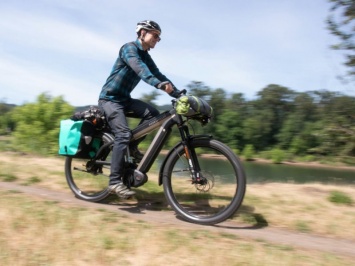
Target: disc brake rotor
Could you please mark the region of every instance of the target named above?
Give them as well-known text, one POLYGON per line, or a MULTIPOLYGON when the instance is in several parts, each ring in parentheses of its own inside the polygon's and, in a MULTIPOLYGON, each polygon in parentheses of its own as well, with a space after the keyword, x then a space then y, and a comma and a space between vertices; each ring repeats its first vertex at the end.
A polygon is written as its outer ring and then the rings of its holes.
POLYGON ((201 176, 199 181, 194 182, 195 187, 198 191, 203 192, 207 192, 213 188, 214 186, 214 176, 210 173, 204 173, 200 172, 200 174, 201 176))

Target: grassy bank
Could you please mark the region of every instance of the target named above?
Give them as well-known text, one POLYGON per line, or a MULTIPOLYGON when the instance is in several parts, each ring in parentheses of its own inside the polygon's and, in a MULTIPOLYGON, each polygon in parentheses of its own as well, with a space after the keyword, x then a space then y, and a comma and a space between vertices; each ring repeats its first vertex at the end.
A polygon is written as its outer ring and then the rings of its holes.
MULTIPOLYGON (((250 240, 223 233, 189 229, 179 230, 173 226, 162 227, 155 223, 145 222, 126 217, 119 213, 98 208, 94 210, 67 206, 59 202, 48 201, 41 198, 11 191, 2 190, 0 200, 0 260, 3 265, 109 265, 113 264, 140 265, 160 265, 164 264, 175 265, 291 265, 353 265, 354 258, 338 257, 334 255, 315 251, 298 249, 290 246, 277 245, 263 241, 250 240)), ((233 219, 236 223, 283 228, 287 230, 344 239, 355 240, 355 186, 334 186, 315 184, 301 185, 268 183, 248 185, 245 201, 240 211, 233 219)), ((54 190, 69 192, 64 176, 63 158, 44 158, 15 153, 1 153, 0 158, 0 181, 13 182, 27 186, 39 186, 54 190)), ((164 199, 162 188, 157 185, 155 174, 149 174, 150 182, 137 191, 137 197, 158 197, 164 199)))
MULTIPOLYGON (((264 183, 248 185, 247 191, 243 205, 237 216, 232 218, 238 222, 244 222, 255 224, 286 228, 292 230, 345 238, 355 240, 355 186, 348 185, 340 186, 316 184, 302 184, 264 183)), ((24 185, 35 185, 54 190, 70 192, 64 176, 64 158, 47 158, 16 153, 1 153, 0 158, 0 181, 15 182, 24 185)), ((149 173, 149 182, 142 187, 138 189, 137 197, 153 196, 164 200, 163 189, 157 185, 156 173, 149 173)))
POLYGON ((1 225, 0 234, 0 258, 3 265, 242 265, 352 265, 352 259, 314 251, 298 250, 290 246, 278 245, 262 241, 252 241, 224 233, 210 232, 202 230, 177 230, 173 227, 162 227, 156 224, 131 219, 117 213, 100 209, 90 210, 83 208, 67 207, 57 202, 47 201, 25 195, 20 194, 15 191, 2 192, 0 216, 1 225))

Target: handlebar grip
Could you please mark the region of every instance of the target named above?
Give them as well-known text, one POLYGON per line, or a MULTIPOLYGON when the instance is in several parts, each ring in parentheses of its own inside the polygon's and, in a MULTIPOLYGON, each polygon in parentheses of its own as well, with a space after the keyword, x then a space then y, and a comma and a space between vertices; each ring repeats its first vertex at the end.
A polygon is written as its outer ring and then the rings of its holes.
POLYGON ((179 95, 182 96, 180 95, 184 95, 188 92, 186 91, 188 90, 184 89, 180 91, 179 95))

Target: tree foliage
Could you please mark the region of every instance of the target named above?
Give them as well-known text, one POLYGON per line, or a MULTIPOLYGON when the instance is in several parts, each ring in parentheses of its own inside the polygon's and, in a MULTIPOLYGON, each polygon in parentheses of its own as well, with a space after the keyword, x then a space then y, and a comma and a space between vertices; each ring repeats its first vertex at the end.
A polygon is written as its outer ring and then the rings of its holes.
POLYGON ((56 154, 58 150, 58 141, 60 120, 66 119, 72 115, 74 111, 74 108, 65 102, 61 96, 53 98, 47 94, 43 93, 37 97, 37 102, 33 103, 29 103, 15 108, 12 113, 12 117, 15 122, 15 131, 13 132, 14 140, 14 144, 19 149, 23 151, 34 151, 43 154, 56 154))
POLYGON ((14 107, 13 105, 6 104, 5 101, 0 101, 0 135, 5 135, 10 133, 14 128, 14 122, 11 117, 10 112, 14 107))
MULTIPOLYGON (((213 89, 200 82, 195 81, 188 84, 188 93, 203 98, 208 101, 215 111, 211 122, 202 128, 196 121, 189 121, 192 134, 209 134, 225 143, 233 149, 244 153, 251 157, 256 153, 265 151, 271 154, 274 150, 279 159, 281 154, 291 154, 305 156, 355 156, 355 97, 346 96, 340 93, 322 90, 299 93, 282 86, 274 84, 269 85, 259 91, 256 98, 248 101, 241 93, 229 94, 221 88, 213 89)), ((56 154, 58 147, 59 121, 69 117, 73 114, 74 108, 65 102, 61 96, 53 98, 46 94, 40 94, 35 102, 16 107, 0 116, 0 122, 5 116, 15 123, 13 134, 15 146, 20 150, 56 154)), ((179 140, 179 136, 175 130, 167 145, 175 145, 179 140)), ((145 95, 145 100, 155 100, 156 94, 145 95)), ((149 134, 146 139, 148 145, 155 134, 149 134)), ((133 128, 140 120, 135 119, 134 123, 129 125, 133 128)))
MULTIPOLYGON (((286 150, 290 153, 300 155, 314 154, 316 155, 355 156, 355 98, 334 92, 324 91, 313 91, 298 93, 283 86, 272 84, 267 86, 257 93, 257 98, 247 102, 241 93, 229 95, 221 89, 214 90, 200 82, 193 82, 188 85, 189 93, 205 98, 216 111, 214 116, 206 131, 226 143, 232 148, 241 151, 251 147, 257 152, 278 149, 286 150)), ((204 129, 199 127, 193 127, 198 129, 196 133, 204 133, 204 129)))
POLYGON ((150 93, 143 94, 141 98, 139 99, 141 100, 147 103, 148 103, 156 108, 158 108, 158 107, 154 102, 161 93, 159 91, 155 90, 154 90, 150 93))
POLYGON ((332 5, 330 11, 327 21, 328 28, 330 32, 334 35, 338 37, 339 43, 332 46, 333 49, 340 50, 345 52, 345 65, 349 68, 348 74, 351 76, 355 76, 355 0, 328 0, 332 5))

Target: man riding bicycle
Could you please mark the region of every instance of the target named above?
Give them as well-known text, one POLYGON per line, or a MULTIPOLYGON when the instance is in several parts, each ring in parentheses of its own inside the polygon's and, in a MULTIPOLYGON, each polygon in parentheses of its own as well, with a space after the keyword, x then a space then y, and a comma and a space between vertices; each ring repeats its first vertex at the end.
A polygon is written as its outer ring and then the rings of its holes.
POLYGON ((155 87, 164 91, 174 98, 178 97, 179 92, 169 79, 161 73, 148 52, 151 48, 152 50, 161 39, 161 28, 155 21, 145 20, 138 23, 136 29, 137 37, 136 41, 127 43, 122 46, 120 50, 111 72, 102 89, 99 98, 99 107, 105 114, 108 123, 114 135, 114 143, 112 151, 112 157, 111 170, 109 184, 109 190, 122 198, 128 198, 136 193, 123 185, 123 174, 124 156, 128 147, 130 151, 130 155, 139 161, 143 156, 138 149, 138 144, 144 139, 142 138, 129 144, 132 134, 127 122, 126 113, 132 113, 136 117, 141 118, 141 123, 159 114, 158 110, 149 104, 139 100, 131 98, 130 94, 137 85, 141 79, 150 85, 155 87))

